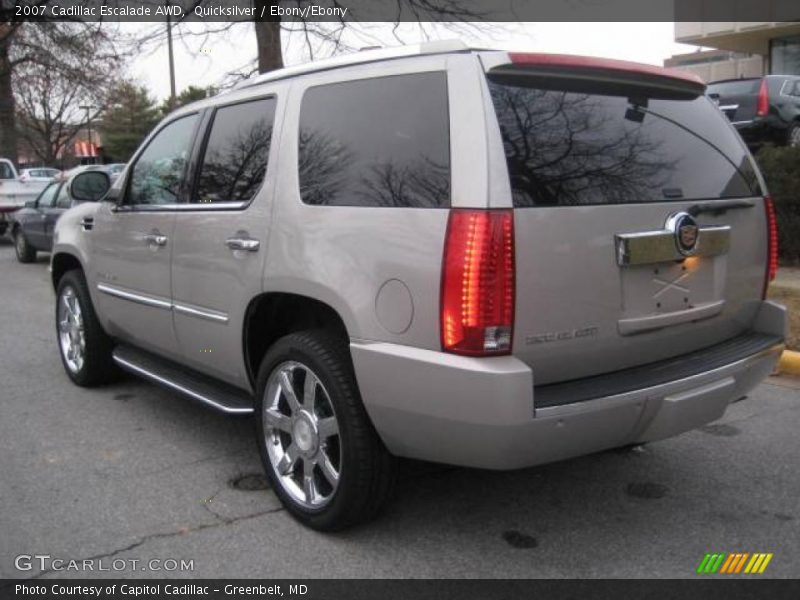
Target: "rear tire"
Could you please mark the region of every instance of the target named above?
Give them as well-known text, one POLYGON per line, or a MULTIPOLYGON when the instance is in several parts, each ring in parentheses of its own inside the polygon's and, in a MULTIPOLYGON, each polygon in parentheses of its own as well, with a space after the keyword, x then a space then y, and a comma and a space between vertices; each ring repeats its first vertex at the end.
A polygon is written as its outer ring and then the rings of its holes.
POLYGON ((396 473, 396 461, 385 448, 369 419, 360 397, 346 343, 331 332, 314 330, 287 335, 276 342, 263 359, 257 379, 256 420, 257 442, 265 470, 273 489, 288 511, 305 526, 321 531, 341 530, 374 518, 391 495, 396 473))
POLYGON ((17 260, 21 263, 33 263, 36 259, 37 253, 36 249, 31 246, 27 240, 24 233, 20 228, 14 232, 14 243, 17 260))
POLYGON ((119 371, 112 359, 113 341, 103 330, 96 316, 82 271, 76 269, 66 272, 58 282, 56 297, 56 329, 59 351, 66 373, 75 384, 85 387, 92 387, 113 381, 118 377, 119 371))

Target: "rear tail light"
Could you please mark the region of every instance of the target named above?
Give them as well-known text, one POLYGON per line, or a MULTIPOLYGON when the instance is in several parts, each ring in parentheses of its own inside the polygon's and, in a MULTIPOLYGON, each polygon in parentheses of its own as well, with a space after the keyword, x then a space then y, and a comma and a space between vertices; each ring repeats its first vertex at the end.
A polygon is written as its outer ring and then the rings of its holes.
POLYGON ((767 116, 769 111, 768 91, 767 80, 762 78, 757 99, 757 106, 756 115, 762 117, 767 116))
POLYGON ((776 216, 773 199, 767 195, 764 200, 767 225, 768 240, 767 263, 763 296, 766 297, 767 289, 770 282, 775 279, 778 266, 778 232, 776 216))
POLYGON ((501 355, 510 353, 512 345, 515 291, 514 286, 514 238, 512 210, 477 210, 455 209, 450 213, 444 250, 440 318, 442 347, 444 351, 473 356, 501 355))

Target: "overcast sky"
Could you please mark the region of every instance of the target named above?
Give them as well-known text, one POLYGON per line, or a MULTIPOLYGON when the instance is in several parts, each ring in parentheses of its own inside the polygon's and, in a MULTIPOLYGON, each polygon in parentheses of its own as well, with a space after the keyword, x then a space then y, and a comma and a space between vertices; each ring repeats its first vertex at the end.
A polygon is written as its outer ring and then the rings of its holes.
MULTIPOLYGON (((659 65, 672 54, 695 51, 697 47, 674 43, 674 24, 666 22, 652 23, 516 23, 501 25, 479 25, 475 28, 454 32, 440 26, 427 32, 437 39, 460 38, 472 45, 505 49, 578 54, 630 60, 659 65)), ((189 85, 204 86, 217 84, 228 73, 252 65, 256 54, 255 34, 250 23, 237 25, 230 32, 205 36, 187 36, 175 42, 176 84, 178 92, 189 85)), ((148 87, 159 100, 169 95, 167 51, 165 45, 161 48, 139 56, 129 66, 130 74, 148 87)), ((364 26, 364 33, 353 32, 346 40, 354 47, 373 45, 395 46, 399 43, 391 34, 391 24, 364 26)), ((295 64, 309 60, 300 36, 283 36, 287 64, 295 64)), ((405 43, 420 41, 422 34, 416 24, 403 24, 398 33, 405 43)), ((133 34, 145 26, 127 23, 121 25, 133 34)), ((319 58, 330 53, 327 48, 319 48, 319 58)), ((147 24, 150 29, 164 25, 147 24)))

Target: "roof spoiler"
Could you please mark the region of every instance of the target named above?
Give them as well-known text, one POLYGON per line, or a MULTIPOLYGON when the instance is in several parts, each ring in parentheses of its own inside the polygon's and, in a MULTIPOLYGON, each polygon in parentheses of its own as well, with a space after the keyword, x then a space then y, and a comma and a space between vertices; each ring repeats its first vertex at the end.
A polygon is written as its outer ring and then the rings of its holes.
POLYGON ((490 78, 512 84, 521 84, 520 77, 524 77, 526 83, 531 83, 530 78, 535 77, 537 86, 580 92, 591 86, 593 92, 614 95, 628 95, 667 99, 692 99, 704 94, 706 85, 698 76, 686 72, 633 62, 589 57, 555 54, 513 53, 488 53, 481 58, 490 78))

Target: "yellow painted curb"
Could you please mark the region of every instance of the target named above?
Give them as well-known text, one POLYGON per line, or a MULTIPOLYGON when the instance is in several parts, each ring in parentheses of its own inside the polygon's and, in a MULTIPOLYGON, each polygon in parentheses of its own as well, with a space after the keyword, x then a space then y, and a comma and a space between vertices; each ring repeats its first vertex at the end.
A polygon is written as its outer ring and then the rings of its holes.
POLYGON ((785 350, 782 354, 777 367, 779 373, 789 375, 800 376, 800 352, 785 350))

